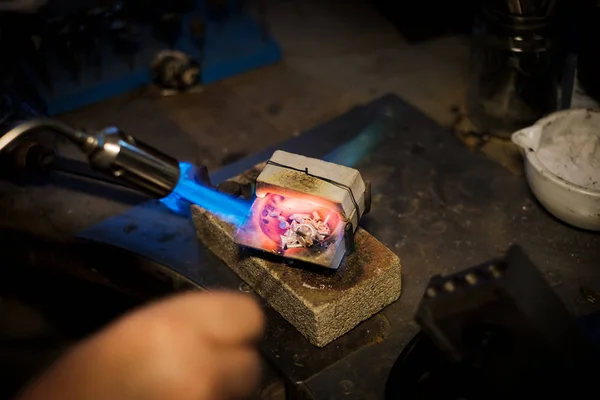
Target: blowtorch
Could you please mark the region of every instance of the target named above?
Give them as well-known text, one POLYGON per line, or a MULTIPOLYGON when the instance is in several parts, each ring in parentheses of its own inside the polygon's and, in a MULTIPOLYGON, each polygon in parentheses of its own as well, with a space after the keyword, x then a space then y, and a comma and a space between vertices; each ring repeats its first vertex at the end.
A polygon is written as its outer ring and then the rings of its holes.
POLYGON ((17 125, 0 137, 0 154, 11 149, 13 144, 26 135, 38 131, 51 131, 67 138, 86 154, 89 163, 92 168, 102 172, 132 188, 139 190, 155 198, 163 198, 169 195, 177 185, 181 174, 179 161, 142 142, 114 127, 108 128, 95 133, 89 133, 84 130, 77 130, 59 121, 51 119, 35 119, 17 125))

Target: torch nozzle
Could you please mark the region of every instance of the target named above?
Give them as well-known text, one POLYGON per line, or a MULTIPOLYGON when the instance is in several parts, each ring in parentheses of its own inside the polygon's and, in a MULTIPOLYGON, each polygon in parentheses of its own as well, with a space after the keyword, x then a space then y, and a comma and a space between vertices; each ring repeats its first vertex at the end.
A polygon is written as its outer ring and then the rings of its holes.
POLYGON ((181 174, 178 160, 171 157, 123 132, 116 128, 109 128, 94 134, 81 130, 74 129, 58 121, 50 119, 35 119, 18 125, 0 137, 0 152, 22 136, 34 131, 49 130, 64 136, 79 147, 87 154, 89 163, 92 167, 124 182, 134 188, 144 192, 156 198, 162 198, 168 196, 177 186, 181 174))
POLYGON ((105 172, 156 198, 162 198, 168 196, 178 184, 181 175, 179 161, 140 141, 116 128, 109 128, 89 137, 81 147, 88 155, 88 159, 92 167, 105 172))

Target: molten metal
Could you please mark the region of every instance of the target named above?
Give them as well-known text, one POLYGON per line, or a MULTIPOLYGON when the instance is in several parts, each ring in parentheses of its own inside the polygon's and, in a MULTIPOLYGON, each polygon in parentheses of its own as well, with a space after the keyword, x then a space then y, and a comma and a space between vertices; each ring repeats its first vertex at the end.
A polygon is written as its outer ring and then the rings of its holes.
POLYGON ((347 251, 347 239, 352 239, 360 218, 365 208, 365 185, 358 171, 350 168, 277 150, 256 181, 256 199, 245 222, 240 226, 235 236, 235 240, 238 244, 289 258, 336 269, 347 251), (344 235, 353 236, 346 239, 344 235))
POLYGON ((269 194, 262 198, 257 198, 252 207, 249 216, 246 221, 238 230, 236 234, 236 243, 287 257, 312 262, 319 259, 327 254, 330 247, 336 248, 343 237, 343 220, 337 212, 317 202, 296 198, 285 197, 277 194, 269 194), (327 220, 320 220, 320 215, 325 215, 327 220), (319 221, 316 220, 315 215, 319 215, 319 221))
POLYGON ((270 212, 271 217, 276 216, 280 222, 278 226, 286 232, 280 236, 282 249, 291 248, 310 247, 316 243, 321 243, 331 234, 331 230, 328 224, 330 217, 329 213, 323 222, 318 212, 313 211, 312 215, 304 214, 292 214, 288 219, 289 223, 284 216, 279 215, 281 211, 270 212))

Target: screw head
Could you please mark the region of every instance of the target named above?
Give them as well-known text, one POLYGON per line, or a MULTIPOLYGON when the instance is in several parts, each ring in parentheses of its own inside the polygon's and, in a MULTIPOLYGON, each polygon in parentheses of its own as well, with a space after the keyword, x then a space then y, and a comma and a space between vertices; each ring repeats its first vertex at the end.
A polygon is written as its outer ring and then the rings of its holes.
POLYGON ((245 282, 243 282, 239 285, 238 289, 242 292, 246 293, 250 293, 252 290, 250 286, 245 282))
POLYGON ((341 393, 346 395, 351 394, 354 388, 354 384, 352 381, 348 380, 342 380, 339 384, 339 386, 341 393))

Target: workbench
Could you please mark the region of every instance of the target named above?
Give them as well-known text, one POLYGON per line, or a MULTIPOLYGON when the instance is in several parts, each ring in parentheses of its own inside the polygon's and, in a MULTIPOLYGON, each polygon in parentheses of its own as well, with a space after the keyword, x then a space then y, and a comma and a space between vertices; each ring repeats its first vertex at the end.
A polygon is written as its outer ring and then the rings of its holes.
MULTIPOLYGON (((385 112, 394 116, 395 123, 381 143, 361 160, 357 167, 365 178, 372 181, 373 198, 372 211, 360 224, 400 257, 403 268, 403 291, 400 299, 344 336, 321 349, 315 347, 274 311, 266 307, 268 325, 261 349, 266 360, 287 382, 300 398, 331 399, 382 399, 388 372, 404 347, 418 331, 413 314, 430 277, 437 274, 448 274, 499 256, 512 244, 520 244, 575 316, 581 316, 599 311, 600 297, 600 235, 570 227, 552 217, 533 198, 523 177, 515 175, 480 154, 468 151, 449 133, 397 96, 387 95, 367 105, 354 108, 346 114, 273 147, 237 161, 211 174, 212 183, 217 184, 265 160, 276 148, 326 160, 385 112)), ((218 259, 203 248, 196 239, 191 221, 183 209, 178 213, 167 210, 161 202, 146 200, 134 193, 113 188, 109 191, 89 182, 77 183, 71 178, 55 176, 45 185, 20 187, 2 182, 0 186, 0 228, 28 230, 31 234, 49 236, 66 243, 72 234, 86 240, 86 244, 73 247, 48 262, 80 268, 86 277, 124 288, 136 288, 135 280, 121 278, 108 256, 131 257, 131 270, 145 271, 147 285, 160 280, 175 290, 194 288, 248 290, 247 286, 218 259), (129 249, 123 253, 92 242, 129 249), (144 258, 132 257, 131 253, 141 254, 144 258)), ((4 235, 2 243, 9 259, 35 258, 36 250, 18 244, 16 238, 4 235)))

